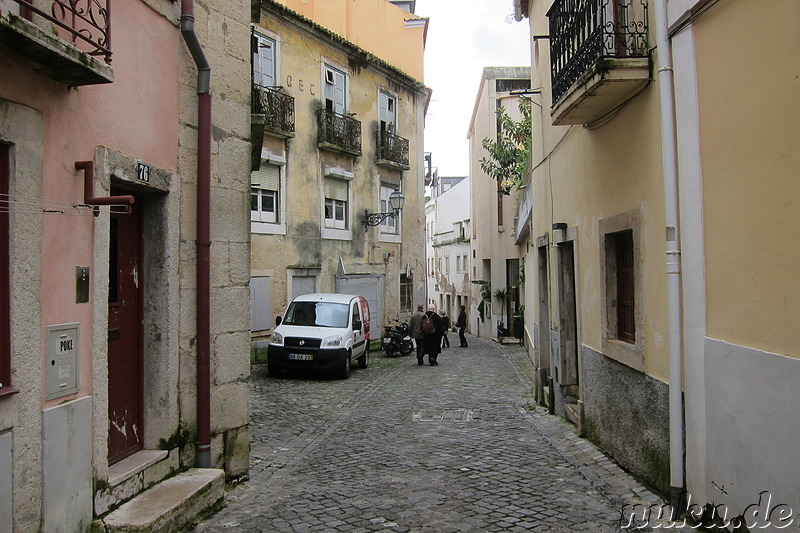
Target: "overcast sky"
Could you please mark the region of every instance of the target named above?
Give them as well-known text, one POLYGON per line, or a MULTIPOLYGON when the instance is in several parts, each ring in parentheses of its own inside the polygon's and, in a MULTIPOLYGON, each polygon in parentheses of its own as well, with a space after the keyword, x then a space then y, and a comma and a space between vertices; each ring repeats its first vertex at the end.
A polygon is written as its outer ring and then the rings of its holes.
POLYGON ((513 0, 416 0, 416 15, 430 18, 425 53, 425 84, 433 90, 432 100, 429 106, 425 130, 425 151, 432 153, 434 167, 438 167, 440 176, 467 176, 469 172, 467 132, 483 68, 487 66, 530 66, 529 32, 526 18, 519 22, 513 20, 513 0))

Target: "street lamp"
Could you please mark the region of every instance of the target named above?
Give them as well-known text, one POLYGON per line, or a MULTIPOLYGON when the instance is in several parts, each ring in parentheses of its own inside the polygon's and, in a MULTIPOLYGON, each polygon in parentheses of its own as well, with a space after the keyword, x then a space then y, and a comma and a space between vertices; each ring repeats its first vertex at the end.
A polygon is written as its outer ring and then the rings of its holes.
POLYGON ((405 198, 403 194, 398 191, 393 191, 389 197, 389 201, 392 211, 387 213, 370 213, 365 209, 364 225, 366 233, 369 226, 376 226, 382 223, 387 217, 397 217, 402 209, 403 207, 405 198))

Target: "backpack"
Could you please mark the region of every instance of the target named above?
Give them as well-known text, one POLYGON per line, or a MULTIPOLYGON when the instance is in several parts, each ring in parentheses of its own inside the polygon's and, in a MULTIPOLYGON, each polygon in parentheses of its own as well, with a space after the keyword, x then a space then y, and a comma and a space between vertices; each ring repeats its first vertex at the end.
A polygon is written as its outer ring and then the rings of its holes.
POLYGON ((432 334, 436 332, 436 328, 433 322, 430 317, 426 315, 422 320, 422 330, 424 334, 432 334))

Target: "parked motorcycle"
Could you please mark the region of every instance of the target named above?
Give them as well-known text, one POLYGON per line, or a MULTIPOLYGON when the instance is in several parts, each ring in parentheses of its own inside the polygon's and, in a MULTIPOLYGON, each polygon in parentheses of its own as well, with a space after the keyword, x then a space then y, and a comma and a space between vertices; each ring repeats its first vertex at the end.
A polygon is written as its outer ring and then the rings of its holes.
POLYGON ((394 319, 395 326, 384 326, 384 333, 382 341, 382 346, 386 356, 391 357, 398 355, 410 355, 414 350, 414 346, 409 333, 409 327, 407 323, 394 319))

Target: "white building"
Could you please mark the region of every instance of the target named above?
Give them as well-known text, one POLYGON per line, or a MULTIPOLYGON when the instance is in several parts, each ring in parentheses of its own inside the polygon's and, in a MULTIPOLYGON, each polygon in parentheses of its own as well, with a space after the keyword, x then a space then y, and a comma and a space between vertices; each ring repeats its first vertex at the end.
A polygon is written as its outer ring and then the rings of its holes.
POLYGON ((434 175, 432 185, 433 198, 426 203, 426 228, 427 292, 428 304, 435 304, 438 309, 445 309, 454 325, 460 305, 465 305, 469 309, 471 304, 470 247, 470 189, 469 178, 459 177, 448 177, 444 178, 434 175))

